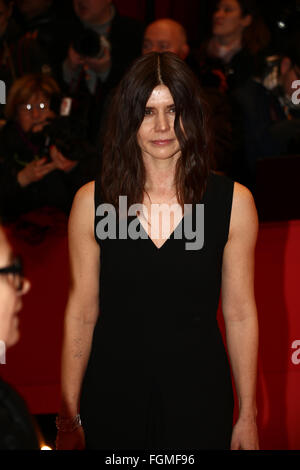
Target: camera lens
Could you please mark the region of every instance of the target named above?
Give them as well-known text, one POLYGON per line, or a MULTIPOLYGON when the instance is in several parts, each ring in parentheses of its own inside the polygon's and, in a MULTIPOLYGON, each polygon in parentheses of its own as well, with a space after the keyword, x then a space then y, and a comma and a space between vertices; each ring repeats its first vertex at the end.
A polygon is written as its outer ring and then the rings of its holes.
POLYGON ((73 47, 76 52, 80 55, 84 57, 91 57, 89 58, 101 57, 103 54, 103 49, 101 41, 99 35, 94 31, 90 29, 85 29, 74 39, 73 43, 73 47))

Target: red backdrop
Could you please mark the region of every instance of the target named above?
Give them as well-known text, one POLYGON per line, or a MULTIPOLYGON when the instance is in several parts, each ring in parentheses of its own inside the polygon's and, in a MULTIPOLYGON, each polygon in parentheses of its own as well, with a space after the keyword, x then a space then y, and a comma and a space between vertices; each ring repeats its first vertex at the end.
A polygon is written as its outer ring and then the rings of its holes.
MULTIPOLYGON (((300 255, 300 221, 295 221, 261 224, 256 253, 256 279, 255 284, 260 326, 260 341, 258 391, 258 420, 261 449, 300 449, 300 315, 299 277, 300 255)), ((32 283, 32 289, 24 299, 24 307, 20 317, 21 338, 18 344, 9 350, 6 355, 6 365, 0 365, 0 372, 3 378, 12 384, 26 400, 32 414, 56 413, 59 407, 60 361, 64 309, 67 300, 68 284, 67 219, 62 215, 50 211, 27 218, 20 224, 11 228, 11 238, 15 248, 24 256, 27 274, 32 283)), ((221 330, 223 325, 220 320, 221 330)))

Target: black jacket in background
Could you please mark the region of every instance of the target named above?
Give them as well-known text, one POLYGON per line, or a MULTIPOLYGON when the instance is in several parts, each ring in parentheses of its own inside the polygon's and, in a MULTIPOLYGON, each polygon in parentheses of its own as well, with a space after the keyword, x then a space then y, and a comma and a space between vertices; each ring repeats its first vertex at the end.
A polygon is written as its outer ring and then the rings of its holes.
POLYGON ((288 119, 276 93, 268 90, 260 83, 254 80, 250 79, 241 87, 234 92, 232 96, 234 104, 240 115, 241 119, 242 145, 240 158, 243 159, 240 171, 240 181, 250 187, 254 184, 257 160, 266 158, 292 154, 299 154, 300 150, 300 110, 293 111, 288 119))
POLYGON ((36 429, 33 420, 28 411, 26 404, 17 392, 12 387, 2 380, 0 378, 0 450, 39 450, 39 444, 36 429))

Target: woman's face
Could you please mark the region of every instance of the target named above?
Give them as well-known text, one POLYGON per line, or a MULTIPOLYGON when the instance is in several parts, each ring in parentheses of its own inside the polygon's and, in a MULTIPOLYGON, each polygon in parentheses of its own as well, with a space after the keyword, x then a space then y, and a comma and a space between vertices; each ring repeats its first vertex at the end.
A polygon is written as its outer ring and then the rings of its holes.
POLYGON ((175 106, 173 98, 168 88, 164 85, 160 85, 154 88, 149 99, 146 104, 144 118, 137 134, 137 141, 142 151, 143 157, 149 157, 156 160, 164 160, 180 156, 180 146, 174 130, 175 112, 175 106))
POLYGON ((213 19, 212 29, 213 35, 220 36, 242 35, 243 30, 251 23, 251 16, 247 15, 243 17, 241 8, 237 0, 221 0, 218 4, 216 11, 214 12, 213 19))
POLYGON ((17 120, 21 127, 24 132, 38 132, 42 130, 47 123, 47 119, 52 119, 55 115, 53 111, 49 108, 49 100, 42 92, 38 92, 30 97, 26 103, 19 105, 17 112, 17 120))
MULTIPOLYGON (((4 342, 5 346, 9 347, 15 344, 19 339, 19 324, 18 313, 22 307, 22 295, 28 292, 30 286, 29 282, 25 279, 22 290, 18 291, 16 288, 15 275, 10 273, 0 273, 0 341, 4 342)), ((0 227, 0 268, 5 268, 13 264, 13 255, 11 247, 6 238, 2 229, 0 227)))

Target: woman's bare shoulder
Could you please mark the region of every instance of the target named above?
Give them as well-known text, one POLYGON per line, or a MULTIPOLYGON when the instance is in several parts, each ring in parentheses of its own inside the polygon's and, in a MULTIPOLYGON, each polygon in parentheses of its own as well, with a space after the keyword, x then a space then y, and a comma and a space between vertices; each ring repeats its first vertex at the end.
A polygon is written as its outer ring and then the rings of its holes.
POLYGON ((240 200, 241 198, 248 199, 253 199, 253 197, 251 191, 245 186, 244 185, 237 182, 234 182, 234 197, 239 199, 240 200))
POLYGON ((71 213, 78 210, 86 210, 89 208, 94 208, 94 200, 95 182, 91 181, 78 189, 74 197, 73 202, 72 209, 71 213))
POLYGON ((235 182, 234 187, 231 216, 230 229, 231 234, 237 231, 241 231, 245 232, 249 231, 249 235, 252 233, 254 237, 257 231, 258 223, 258 219, 256 207, 254 198, 250 190, 245 186, 239 183, 235 182))
POLYGON ((90 181, 78 189, 78 191, 76 192, 74 200, 78 200, 86 202, 86 203, 90 201, 91 199, 94 200, 95 182, 96 181, 90 181))
POLYGON ((75 228, 81 232, 87 231, 93 232, 94 218, 95 213, 94 198, 95 183, 92 181, 79 188, 74 197, 69 219, 69 229, 75 228))
POLYGON ((234 183, 233 202, 233 209, 239 210, 243 210, 248 207, 248 210, 257 212, 256 211, 254 198, 250 190, 245 186, 237 182, 234 183))

